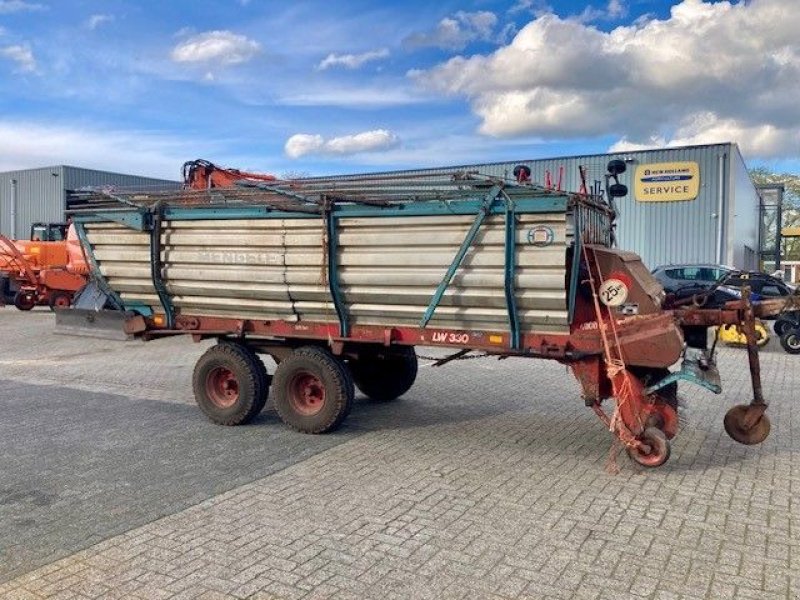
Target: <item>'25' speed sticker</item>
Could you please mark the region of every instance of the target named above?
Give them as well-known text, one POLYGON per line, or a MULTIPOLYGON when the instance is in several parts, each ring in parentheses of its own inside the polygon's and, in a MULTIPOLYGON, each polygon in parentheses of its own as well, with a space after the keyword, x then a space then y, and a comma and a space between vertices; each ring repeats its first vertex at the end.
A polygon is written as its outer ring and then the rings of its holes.
POLYGON ((612 307, 620 306, 625 303, 628 297, 628 286, 621 280, 612 278, 604 281, 600 287, 599 294, 601 302, 607 306, 612 307))

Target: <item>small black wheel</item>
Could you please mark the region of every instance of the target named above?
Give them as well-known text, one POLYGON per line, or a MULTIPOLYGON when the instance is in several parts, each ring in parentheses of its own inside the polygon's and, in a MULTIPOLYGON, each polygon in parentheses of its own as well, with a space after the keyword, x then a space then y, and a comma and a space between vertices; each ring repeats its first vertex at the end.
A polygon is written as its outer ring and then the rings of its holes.
POLYGON ((372 353, 366 353, 348 362, 356 387, 370 399, 378 401, 391 401, 403 395, 413 386, 418 372, 418 361, 413 347, 407 346, 401 346, 397 348, 382 350, 372 353))
POLYGON ((193 375, 193 388, 196 401, 201 409, 211 421, 221 425, 232 426, 248 423, 263 407, 267 396, 263 376, 254 360, 254 355, 251 351, 239 344, 223 342, 208 349, 196 363, 193 375))
POLYGON ((780 338, 787 330, 800 328, 800 319, 794 314, 787 313, 778 317, 773 324, 773 329, 776 335, 780 338))
POLYGON ((785 351, 790 354, 800 354, 800 328, 796 328, 785 331, 780 337, 780 342, 785 351))
POLYGON ((16 308, 22 311, 30 311, 35 307, 36 303, 35 293, 31 292, 23 291, 18 291, 14 297, 14 304, 16 308))
POLYGON ((726 414, 723 422, 726 433, 734 440, 739 443, 746 445, 753 445, 761 443, 768 437, 771 427, 770 421, 766 414, 762 413, 756 422, 752 425, 748 425, 747 420, 749 410, 762 410, 757 408, 755 409, 748 405, 738 405, 731 408, 726 414))
POLYGON ((654 468, 662 465, 669 459, 671 452, 671 445, 665 434, 661 430, 654 427, 647 427, 638 439, 647 447, 647 449, 635 448, 628 448, 628 455, 637 463, 648 468, 654 468))
POLYGON ((296 430, 304 433, 319 434, 335 430, 348 415, 352 406, 354 394, 352 377, 342 362, 325 349, 313 346, 306 346, 297 349, 278 364, 273 380, 273 392, 275 408, 283 422, 296 430))
POLYGON ((72 301, 72 297, 70 293, 64 292, 54 292, 50 297, 48 303, 51 310, 67 308, 71 307, 72 301))
POLYGON ((608 162, 607 167, 607 171, 612 175, 620 175, 626 171, 626 165, 624 161, 619 159, 613 159, 608 162))

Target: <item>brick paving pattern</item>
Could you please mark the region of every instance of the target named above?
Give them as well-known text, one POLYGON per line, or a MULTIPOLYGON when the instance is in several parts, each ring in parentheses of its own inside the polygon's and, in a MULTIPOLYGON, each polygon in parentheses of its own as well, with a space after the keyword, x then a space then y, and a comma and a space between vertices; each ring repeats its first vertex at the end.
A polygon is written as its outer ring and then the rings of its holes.
MULTIPOLYGON (((619 474, 605 472, 611 437, 578 398, 578 386, 562 365, 540 361, 486 359, 421 370, 417 385, 401 400, 382 406, 363 401, 356 406, 338 443, 290 463, 287 467, 184 508, 163 506, 166 515, 1 583, 0 598, 613 598, 668 600, 681 598, 800 599, 800 424, 793 400, 797 397, 800 358, 773 347, 762 355, 765 392, 771 404, 772 436, 760 447, 740 447, 723 433, 722 417, 730 405, 749 401, 749 377, 742 349, 721 349, 722 396, 683 386, 689 421, 674 442, 672 460, 657 470, 644 470, 618 456, 619 474)), ((101 342, 100 371, 82 373, 83 367, 63 354, 70 346, 68 340, 37 349, 80 383, 61 381, 61 393, 80 399, 80 389, 104 390, 107 374, 119 389, 129 389, 129 404, 140 398, 189 403, 185 374, 202 349, 173 340, 132 348, 101 342), (134 393, 136 378, 148 374, 142 396, 134 393)), ((57 380, 60 370, 45 363, 24 369, 12 361, 27 360, 36 347, 4 355, 2 377, 37 382, 37 370, 57 380)), ((316 440, 286 430, 271 417, 245 431, 287 435, 286 440, 316 440)), ((31 315, 38 334, 46 329, 45 316, 31 315)), ((259 448, 255 438, 236 447, 238 453, 259 448)), ((9 317, 0 310, 0 325, 6 331, 9 317)), ((171 416, 196 423, 182 410, 171 416)), ((214 428, 234 436, 239 429, 214 428)))

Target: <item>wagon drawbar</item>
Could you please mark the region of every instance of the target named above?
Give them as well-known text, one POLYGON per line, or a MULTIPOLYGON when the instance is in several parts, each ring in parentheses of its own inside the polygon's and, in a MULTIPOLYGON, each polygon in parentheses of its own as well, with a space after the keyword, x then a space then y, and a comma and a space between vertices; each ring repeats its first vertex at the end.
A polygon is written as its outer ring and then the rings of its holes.
POLYGON ((766 439, 770 427, 761 388, 753 309, 748 296, 719 308, 706 308, 698 303, 666 309, 664 291, 635 254, 614 247, 615 198, 628 192, 617 180, 625 163, 610 161, 605 196, 565 192, 533 185, 523 164, 510 180, 468 171, 282 180, 241 180, 231 187, 174 191, 86 190, 81 208, 71 214, 93 273, 74 308, 57 311, 57 330, 67 333, 100 333, 150 340, 177 334, 218 341, 196 363, 192 385, 200 409, 221 426, 250 422, 263 408, 270 393, 281 420, 298 431, 323 434, 339 426, 351 410, 355 387, 374 400, 389 401, 409 391, 417 375, 416 345, 453 348, 458 355, 474 349, 499 357, 515 356, 556 360, 569 366, 581 384, 583 398, 639 464, 652 468, 666 462, 679 425, 677 389, 680 380, 720 393, 721 387, 707 328, 724 324, 743 324, 754 391, 752 403, 731 408, 723 423, 728 434, 739 443, 756 444, 766 439), (258 354, 272 355, 278 366, 270 376, 258 354))

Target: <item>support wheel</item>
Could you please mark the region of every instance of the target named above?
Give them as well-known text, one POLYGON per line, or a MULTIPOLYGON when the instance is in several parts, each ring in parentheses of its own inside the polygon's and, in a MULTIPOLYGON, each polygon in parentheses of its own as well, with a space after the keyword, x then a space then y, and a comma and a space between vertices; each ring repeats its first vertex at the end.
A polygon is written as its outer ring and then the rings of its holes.
POLYGON ((780 337, 789 330, 800 327, 800 318, 794 313, 788 313, 778 317, 773 324, 773 329, 776 335, 780 337))
POLYGON ((14 304, 16 308, 22 311, 29 311, 33 309, 36 304, 36 300, 35 295, 31 292, 26 292, 20 291, 16 293, 14 300, 14 304))
POLYGON ((387 350, 381 350, 374 353, 364 354, 358 358, 350 361, 349 366, 356 387, 369 398, 376 401, 391 401, 401 396, 409 390, 415 381, 418 371, 418 361, 413 347, 407 346, 403 346, 387 350))
POLYGON ((72 298, 70 294, 65 292, 54 292, 50 297, 48 302, 51 310, 69 308, 72 303, 72 298))
POLYGON ((671 445, 665 434, 661 430, 654 427, 647 427, 640 437, 640 441, 650 448, 646 453, 643 449, 635 448, 628 448, 628 455, 637 463, 645 467, 652 468, 661 466, 669 459, 671 451, 671 445))
POLYGON ((262 374, 255 361, 261 362, 251 351, 239 344, 222 342, 208 349, 197 362, 193 374, 193 387, 195 398, 200 408, 212 422, 222 425, 231 426, 240 425, 248 422, 262 409, 266 401, 268 389, 262 374))
POLYGON ((300 432, 316 434, 325 433, 335 430, 350 412, 354 395, 352 378, 342 362, 325 349, 312 346, 306 346, 298 349, 278 364, 273 381, 274 406, 280 417, 287 425, 300 432))
POLYGON ((747 420, 749 410, 762 410, 758 408, 754 408, 749 405, 738 405, 731 408, 726 414, 723 422, 726 433, 736 442, 746 445, 753 445, 761 443, 768 437, 771 428, 771 424, 767 415, 762 413, 756 422, 752 425, 748 425, 747 420))
POLYGON ((793 329, 785 330, 783 334, 780 337, 780 344, 788 354, 800 354, 800 328, 795 328, 793 329))

